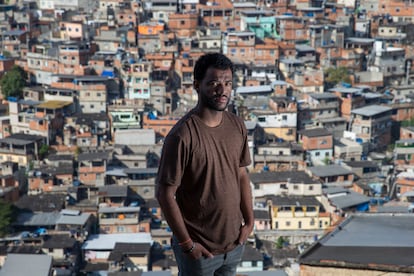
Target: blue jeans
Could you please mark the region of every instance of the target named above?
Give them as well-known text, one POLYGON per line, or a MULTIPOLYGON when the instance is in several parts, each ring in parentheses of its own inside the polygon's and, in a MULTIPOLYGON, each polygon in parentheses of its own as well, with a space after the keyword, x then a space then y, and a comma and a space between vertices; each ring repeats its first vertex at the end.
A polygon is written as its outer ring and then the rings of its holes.
POLYGON ((178 244, 178 242, 174 236, 172 239, 172 247, 174 252, 178 267, 179 271, 178 276, 235 276, 237 268, 241 260, 244 250, 244 245, 239 245, 231 251, 224 254, 214 255, 214 258, 207 258, 203 256, 199 259, 195 260, 183 252, 178 244))

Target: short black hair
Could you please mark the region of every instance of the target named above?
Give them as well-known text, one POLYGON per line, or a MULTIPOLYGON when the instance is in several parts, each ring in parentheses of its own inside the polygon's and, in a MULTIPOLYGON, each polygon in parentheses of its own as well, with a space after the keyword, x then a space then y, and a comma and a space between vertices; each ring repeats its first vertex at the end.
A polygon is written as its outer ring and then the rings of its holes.
POLYGON ((222 70, 231 69, 232 75, 234 72, 234 66, 231 60, 223 54, 219 53, 209 53, 199 57, 199 58, 196 62, 195 66, 194 67, 194 80, 201 81, 202 81, 205 76, 207 70, 211 67, 222 70))

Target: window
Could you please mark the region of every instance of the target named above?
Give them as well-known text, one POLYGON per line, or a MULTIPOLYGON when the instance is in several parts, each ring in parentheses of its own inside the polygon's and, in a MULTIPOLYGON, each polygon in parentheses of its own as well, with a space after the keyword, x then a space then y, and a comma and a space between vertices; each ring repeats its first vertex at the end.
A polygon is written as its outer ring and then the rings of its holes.
POLYGON ((302 227, 302 222, 300 221, 298 221, 298 228, 301 229, 302 227))
POLYGON ((282 120, 287 120, 287 115, 282 115, 282 120))
POLYGON ((286 223, 286 226, 290 227, 289 226, 291 225, 290 221, 286 221, 285 225, 286 223))
POLYGON ((299 186, 298 185, 294 185, 293 188, 294 190, 298 190, 299 188, 299 186))
POLYGON ((309 185, 309 189, 308 187, 309 191, 313 191, 314 188, 313 185, 309 185))

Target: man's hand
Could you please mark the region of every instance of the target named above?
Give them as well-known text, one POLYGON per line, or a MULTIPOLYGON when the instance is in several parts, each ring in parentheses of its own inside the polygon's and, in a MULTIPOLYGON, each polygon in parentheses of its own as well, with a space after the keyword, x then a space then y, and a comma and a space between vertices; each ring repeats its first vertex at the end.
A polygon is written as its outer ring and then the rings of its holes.
POLYGON ((248 225, 246 224, 242 226, 240 230, 239 241, 238 239, 239 244, 244 244, 247 240, 253 229, 253 225, 248 225))
POLYGON ((198 259, 202 257, 203 256, 207 258, 213 258, 214 256, 212 253, 207 250, 204 246, 199 243, 194 242, 194 249, 189 253, 185 253, 188 255, 192 258, 194 259, 198 259))

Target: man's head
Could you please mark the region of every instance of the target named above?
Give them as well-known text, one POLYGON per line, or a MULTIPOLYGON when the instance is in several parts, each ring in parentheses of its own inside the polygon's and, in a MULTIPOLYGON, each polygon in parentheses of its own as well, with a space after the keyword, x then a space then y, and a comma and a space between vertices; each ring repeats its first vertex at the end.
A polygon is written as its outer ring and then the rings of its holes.
POLYGON ((234 71, 234 67, 232 61, 224 55, 220 53, 209 53, 200 57, 197 61, 194 68, 194 80, 200 82, 202 81, 206 74, 206 71, 211 67, 217 69, 223 70, 230 69, 233 75, 234 71))
POLYGON ((229 103, 232 91, 233 81, 233 64, 224 54, 215 53, 213 54, 207 54, 199 58, 194 69, 194 88, 198 94, 198 107, 201 108, 212 111, 224 111, 227 107, 229 103))

